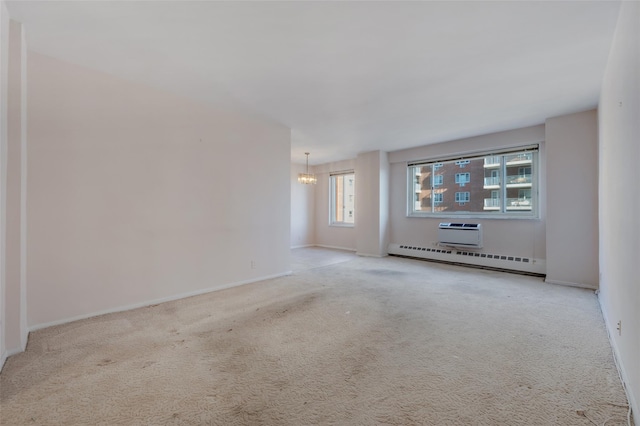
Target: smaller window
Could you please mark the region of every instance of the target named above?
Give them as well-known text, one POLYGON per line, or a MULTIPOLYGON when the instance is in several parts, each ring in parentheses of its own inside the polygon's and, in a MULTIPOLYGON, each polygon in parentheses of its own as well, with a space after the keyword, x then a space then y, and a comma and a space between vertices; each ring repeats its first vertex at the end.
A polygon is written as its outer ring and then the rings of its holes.
POLYGON ((433 169, 436 170, 442 167, 443 167, 443 163, 434 163, 433 165, 433 169))
POLYGON ((470 192, 456 192, 455 195, 455 201, 458 203, 465 203, 470 201, 470 192))
POLYGON ((433 186, 439 186, 443 184, 443 175, 439 174, 440 175, 434 175, 433 178, 433 186))
POLYGON ((330 220, 330 224, 335 225, 354 225, 355 191, 355 176, 352 172, 346 174, 338 174, 330 176, 330 197, 331 203, 330 220))
POLYGON ((454 163, 460 167, 460 168, 464 168, 466 165, 470 163, 470 160, 459 160, 461 161, 457 161, 454 163))
POLYGON ((434 203, 439 204, 441 204, 443 201, 443 194, 441 193, 434 193, 434 203))

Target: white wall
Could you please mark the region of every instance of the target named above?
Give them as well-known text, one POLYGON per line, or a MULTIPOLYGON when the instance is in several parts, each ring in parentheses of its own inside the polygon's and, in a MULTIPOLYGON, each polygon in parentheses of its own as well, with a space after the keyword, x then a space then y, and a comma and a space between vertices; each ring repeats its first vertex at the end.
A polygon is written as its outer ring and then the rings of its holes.
POLYGON ((599 252, 599 262, 601 275, 599 299, 615 352, 619 362, 637 423, 640 413, 640 283, 638 276, 640 256, 640 191, 638 187, 638 170, 640 159, 640 2, 622 2, 618 24, 603 83, 599 108, 599 223, 600 227, 599 252), (622 321, 621 334, 616 329, 617 321, 622 321))
POLYGON ((251 116, 220 110, 141 85, 30 52, 28 72, 29 157, 28 180, 28 321, 31 328, 201 292, 287 273, 290 267, 290 128, 251 116))
MULTIPOLYGON (((438 157, 496 149, 540 143, 539 168, 540 186, 544 187, 545 178, 544 133, 544 125, 530 127, 408 149, 389 153, 390 169, 390 201, 391 243, 424 246, 431 246, 437 243, 437 229, 441 218, 407 217, 407 162, 438 157)), ((540 219, 468 219, 469 222, 482 223, 484 244, 482 251, 486 253, 512 255, 532 258, 539 262, 545 262, 545 197, 542 193, 539 199, 540 207, 540 219)))
MULTIPOLYGON (((329 196, 329 179, 330 173, 351 170, 355 170, 356 162, 354 159, 318 165, 312 168, 318 180, 315 190, 315 244, 321 246, 356 251, 356 228, 358 225, 357 211, 356 210, 355 226, 329 226, 330 203, 329 196)), ((356 174, 356 203, 357 201, 357 193, 359 185, 364 183, 359 183, 359 178, 356 174)))
POLYGON ((316 185, 308 184, 302 184, 297 181, 298 174, 306 172, 306 165, 295 164, 291 164, 291 240, 290 244, 292 248, 311 246, 315 244, 315 201, 316 185))
POLYGON ((547 256, 547 282, 579 286, 596 289, 598 284, 598 194, 596 189, 598 180, 597 140, 598 136, 596 110, 589 111, 546 119, 547 179, 546 195, 547 199, 547 221, 546 234, 547 256))

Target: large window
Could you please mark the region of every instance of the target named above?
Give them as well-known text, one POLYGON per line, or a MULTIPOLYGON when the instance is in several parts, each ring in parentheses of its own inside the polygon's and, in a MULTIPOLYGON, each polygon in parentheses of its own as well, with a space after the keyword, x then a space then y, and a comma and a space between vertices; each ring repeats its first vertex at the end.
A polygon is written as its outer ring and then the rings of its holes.
MULTIPOLYGON (((331 201, 330 212, 330 225, 336 225, 351 226, 354 224, 355 212, 355 175, 352 171, 348 173, 334 174, 330 175, 330 197, 331 201)), ((414 184, 419 179, 414 176, 414 184)))
POLYGON ((537 217, 538 213, 537 196, 538 192, 536 175, 537 169, 537 146, 516 150, 457 158, 410 163, 408 167, 409 181, 409 201, 408 212, 410 216, 455 216, 484 217, 537 217))

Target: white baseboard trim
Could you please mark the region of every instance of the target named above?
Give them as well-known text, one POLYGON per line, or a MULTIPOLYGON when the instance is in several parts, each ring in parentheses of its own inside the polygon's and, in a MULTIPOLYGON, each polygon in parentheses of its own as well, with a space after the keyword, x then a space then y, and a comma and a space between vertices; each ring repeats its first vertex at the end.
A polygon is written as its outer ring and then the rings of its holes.
POLYGON ((24 352, 26 349, 28 343, 29 335, 29 331, 25 326, 23 330, 22 331, 21 348, 21 352, 24 352))
POLYGON ((330 249, 341 250, 345 251, 356 252, 356 249, 343 247, 337 246, 326 245, 320 244, 316 244, 313 246, 318 247, 330 249))
POLYGON ((389 255, 381 255, 365 253, 360 252, 356 252, 356 255, 363 257, 367 257, 380 258, 386 257, 389 255))
POLYGON ((10 356, 18 354, 25 351, 24 350, 24 349, 19 348, 15 348, 10 350, 6 350, 0 357, 0 372, 4 366, 6 361, 10 356))
POLYGON ((622 362, 619 349, 613 336, 616 330, 613 327, 613 323, 611 322, 603 305, 600 293, 598 293, 597 296, 599 306, 605 323, 605 327, 613 354, 615 363, 627 397, 630 406, 636 422, 637 422, 637 417, 640 412, 640 407, 636 403, 635 395, 632 389, 628 385, 630 382, 629 377, 622 362))
POLYGON ((596 286, 594 286, 581 283, 570 282, 558 280, 554 280, 546 279, 545 277, 545 282, 550 284, 567 286, 580 288, 592 290, 596 290, 599 288, 596 286))
POLYGON ((217 286, 174 295, 128 305, 113 308, 90 313, 53 321, 34 325, 29 327, 30 332, 53 326, 64 324, 93 317, 135 309, 190 297, 208 293, 266 280, 291 275, 293 271, 286 271, 286 272, 245 280, 224 284, 217 286))
POLYGON ((21 340, 20 347, 12 349, 7 350, 2 354, 0 356, 0 372, 1 372, 7 359, 11 356, 20 353, 25 352, 27 344, 29 335, 29 330, 23 330, 21 340))
POLYGON ((7 357, 7 358, 13 355, 18 354, 24 351, 22 348, 14 348, 14 349, 6 351, 7 357))
POLYGON ((316 245, 314 244, 304 244, 306 245, 301 245, 291 246, 290 249, 306 248, 310 247, 314 247, 316 245))

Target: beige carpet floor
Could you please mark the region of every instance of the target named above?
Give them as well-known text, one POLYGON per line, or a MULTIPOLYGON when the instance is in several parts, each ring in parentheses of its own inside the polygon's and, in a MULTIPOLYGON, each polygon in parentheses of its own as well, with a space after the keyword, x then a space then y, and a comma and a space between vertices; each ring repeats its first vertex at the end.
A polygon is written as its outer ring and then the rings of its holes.
POLYGON ((26 352, 9 358, 0 376, 0 423, 7 425, 526 425, 624 425, 627 421, 627 402, 612 356, 597 299, 592 291, 546 284, 538 278, 397 258, 358 258, 351 254, 313 249, 294 250, 294 275, 126 312, 111 314, 32 332, 26 352))

